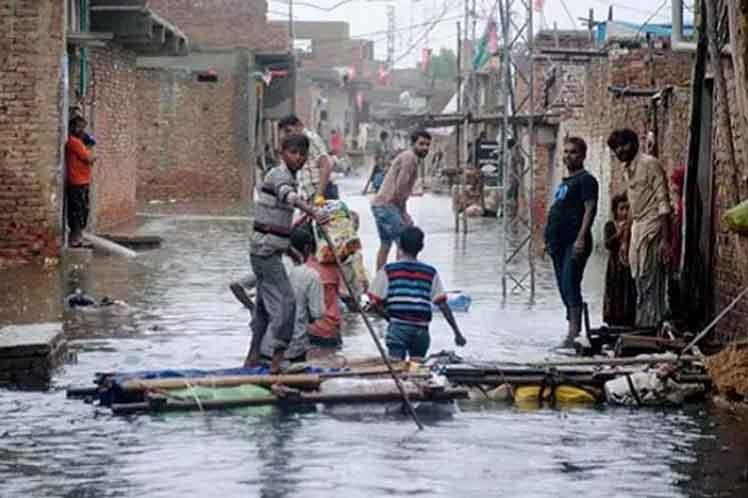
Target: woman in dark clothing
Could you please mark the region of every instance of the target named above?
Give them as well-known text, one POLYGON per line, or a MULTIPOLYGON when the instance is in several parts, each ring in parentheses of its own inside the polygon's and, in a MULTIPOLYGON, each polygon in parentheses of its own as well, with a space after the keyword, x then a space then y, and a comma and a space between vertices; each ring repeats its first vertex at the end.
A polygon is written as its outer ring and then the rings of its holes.
POLYGON ((605 247, 610 252, 606 270, 604 304, 603 309, 603 321, 610 326, 633 326, 635 322, 636 310, 636 294, 635 283, 631 275, 627 255, 629 243, 631 221, 629 217, 629 206, 626 194, 619 194, 614 196, 611 203, 612 219, 605 224, 605 247))

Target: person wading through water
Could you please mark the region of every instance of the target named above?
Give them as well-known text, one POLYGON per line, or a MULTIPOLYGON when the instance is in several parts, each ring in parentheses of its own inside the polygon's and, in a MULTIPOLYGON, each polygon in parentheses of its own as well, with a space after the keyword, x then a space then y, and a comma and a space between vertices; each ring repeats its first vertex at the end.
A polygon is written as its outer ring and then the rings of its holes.
POLYGON ((597 180, 584 167, 587 149, 585 141, 578 137, 569 137, 564 141, 563 160, 570 174, 559 185, 549 212, 545 229, 545 251, 551 256, 560 294, 566 309, 566 318, 568 322, 568 333, 560 347, 565 348, 573 348, 575 339, 580 335, 583 302, 581 288, 585 267, 592 250, 592 240, 591 229, 597 210, 599 188, 597 180))
POLYGON ((667 284, 669 267, 671 256, 671 227, 670 220, 671 208, 666 175, 658 158, 639 152, 639 140, 637 135, 632 129, 620 129, 612 132, 608 140, 608 145, 622 164, 632 218, 631 239, 628 258, 637 291, 636 326, 642 328, 659 327, 663 321, 667 310, 667 284))
POLYGON ((407 210, 407 202, 412 193, 418 174, 419 163, 428 153, 431 142, 431 135, 424 130, 419 130, 412 133, 410 149, 403 151, 395 158, 386 174, 381 189, 371 202, 372 210, 380 240, 380 247, 377 255, 376 268, 378 272, 386 263, 393 243, 399 245, 400 235, 407 226, 413 226, 413 221, 407 210))

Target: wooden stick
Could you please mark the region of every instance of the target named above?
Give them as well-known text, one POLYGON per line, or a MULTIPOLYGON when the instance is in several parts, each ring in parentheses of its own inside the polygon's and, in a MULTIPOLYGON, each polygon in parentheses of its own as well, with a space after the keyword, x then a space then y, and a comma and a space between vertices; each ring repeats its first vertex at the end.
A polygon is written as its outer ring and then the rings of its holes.
MULTIPOLYGON (((139 391, 153 389, 161 390, 178 389, 191 386, 224 387, 230 387, 249 384, 268 387, 277 384, 283 384, 292 387, 307 389, 317 389, 324 379, 332 378, 361 377, 389 374, 389 370, 382 366, 348 371, 316 374, 251 375, 210 376, 199 378, 131 379, 122 383, 122 389, 126 391, 139 391)), ((403 364, 392 368, 396 371, 404 372, 406 368, 403 364)))
POLYGON ((689 344, 684 347, 680 354, 683 355, 700 341, 733 307, 748 293, 748 287, 746 287, 737 297, 712 320, 689 344))
MULTIPOLYGON (((187 401, 178 401, 161 397, 157 400, 134 403, 112 404, 112 413, 120 415, 144 412, 161 412, 228 409, 242 407, 277 405, 295 406, 321 403, 330 404, 348 404, 401 401, 403 396, 398 392, 386 392, 384 393, 327 394, 313 393, 305 393, 295 396, 281 398, 273 395, 263 396, 255 398, 246 398, 226 400, 208 400, 197 402, 193 400, 187 401)), ((413 399, 417 401, 450 401, 467 398, 467 390, 460 388, 451 388, 441 391, 437 391, 413 393, 413 399)))
POLYGON ((324 226, 318 224, 319 231, 323 236, 330 248, 333 255, 341 277, 347 289, 349 294, 354 300, 356 307, 366 326, 379 352, 391 375, 410 414, 417 426, 419 430, 423 430, 423 426, 418 417, 399 378, 396 373, 389 359, 366 314, 363 310, 360 304, 360 298, 354 289, 353 285, 349 282, 344 273, 342 264, 340 260, 332 240, 324 226))
MULTIPOLYGON (((605 366, 628 365, 659 363, 676 363, 680 361, 701 361, 701 358, 694 356, 682 356, 678 358, 674 356, 665 356, 667 357, 629 358, 612 358, 565 360, 538 362, 516 363, 504 363, 514 367, 521 366, 536 367, 540 368, 545 367, 572 366, 605 366)), ((477 367, 490 368, 501 368, 501 363, 492 364, 476 365, 477 367)))
POLYGON ((282 384, 292 387, 312 389, 318 388, 323 379, 318 374, 294 374, 292 375, 244 375, 222 376, 211 376, 199 378, 179 378, 151 379, 147 380, 137 379, 128 380, 122 383, 122 390, 127 391, 140 391, 152 389, 164 390, 185 388, 189 385, 211 387, 229 387, 249 384, 269 387, 275 384, 282 384))

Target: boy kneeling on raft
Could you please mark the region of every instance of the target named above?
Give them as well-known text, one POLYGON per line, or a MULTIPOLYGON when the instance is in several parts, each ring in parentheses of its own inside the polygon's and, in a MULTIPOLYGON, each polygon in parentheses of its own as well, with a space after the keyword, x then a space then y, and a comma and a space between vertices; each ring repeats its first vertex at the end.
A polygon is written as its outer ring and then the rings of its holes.
POLYGON ((452 312, 447 303, 447 297, 437 270, 416 258, 424 246, 424 232, 416 226, 409 226, 402 232, 398 249, 398 261, 386 265, 377 273, 369 294, 376 311, 389 320, 386 342, 389 356, 402 361, 408 356, 412 359, 420 359, 426 356, 430 344, 429 325, 432 319, 432 303, 436 304, 442 312, 453 331, 455 344, 461 347, 466 344, 466 338, 461 334, 452 312))

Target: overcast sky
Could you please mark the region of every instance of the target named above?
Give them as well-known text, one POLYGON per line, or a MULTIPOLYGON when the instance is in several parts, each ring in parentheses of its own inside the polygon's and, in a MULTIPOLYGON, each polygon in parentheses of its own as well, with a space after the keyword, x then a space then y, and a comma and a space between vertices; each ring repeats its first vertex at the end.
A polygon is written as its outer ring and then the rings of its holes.
MULTIPOLYGON (((384 59, 386 55, 387 4, 395 7, 396 30, 395 57, 398 66, 412 65, 418 58, 422 48, 428 46, 433 48, 446 47, 454 48, 456 44, 456 21, 464 15, 464 0, 351 0, 328 12, 302 4, 306 3, 328 8, 336 5, 346 0, 294 0, 294 18, 300 20, 325 20, 346 21, 350 23, 352 36, 362 36, 375 40, 377 58, 384 59), (427 34, 427 26, 410 26, 418 24, 424 24, 437 19, 441 21, 427 34)), ((587 18, 589 9, 594 9, 596 19, 602 20, 607 17, 608 7, 612 5, 614 10, 614 19, 638 22, 643 22, 653 16, 651 22, 668 23, 671 17, 671 0, 619 0, 615 2, 600 0, 544 0, 543 14, 535 19, 536 30, 540 27, 552 27, 555 21, 560 29, 581 28, 579 17, 587 18)), ((489 15, 494 14, 495 0, 475 0, 480 19, 476 29, 479 37, 489 15)), ((268 0, 271 19, 287 20, 288 0, 268 0)), ((514 0, 514 10, 518 13, 522 11, 520 0, 514 0)), ((693 0, 686 0, 687 7, 692 4, 693 0)), ((691 17, 688 10, 685 15, 687 20, 691 17)))

